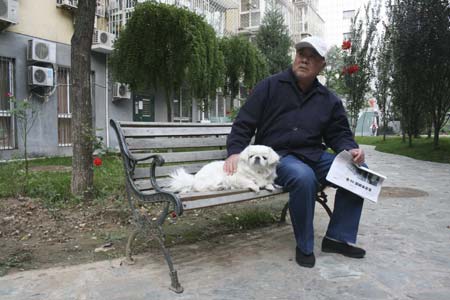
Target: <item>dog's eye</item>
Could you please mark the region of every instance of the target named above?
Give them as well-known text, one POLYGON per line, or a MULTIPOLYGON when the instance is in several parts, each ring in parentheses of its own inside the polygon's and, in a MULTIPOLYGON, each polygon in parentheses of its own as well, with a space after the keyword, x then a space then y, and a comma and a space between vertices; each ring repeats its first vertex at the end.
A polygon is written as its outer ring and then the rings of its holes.
POLYGON ((256 155, 250 155, 249 158, 252 158, 256 155))
POLYGON ((267 160, 267 157, 266 156, 262 156, 262 159, 267 160))

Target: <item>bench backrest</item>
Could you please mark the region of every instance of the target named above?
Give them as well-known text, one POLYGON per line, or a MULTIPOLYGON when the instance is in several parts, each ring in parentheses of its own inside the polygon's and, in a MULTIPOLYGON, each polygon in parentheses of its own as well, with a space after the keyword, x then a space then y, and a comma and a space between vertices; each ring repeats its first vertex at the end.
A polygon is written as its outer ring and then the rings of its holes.
MULTIPOLYGON (((142 158, 154 154, 160 154, 165 159, 165 165, 156 169, 156 175, 159 179, 158 182, 163 186, 165 185, 167 176, 176 169, 182 167, 189 173, 195 173, 204 165, 208 162, 216 160, 221 160, 225 159, 227 155, 226 148, 226 139, 231 130, 231 123, 210 123, 206 124, 200 123, 137 122, 117 122, 115 127, 112 120, 111 122, 116 132, 123 151, 127 152, 136 158, 142 158)), ((152 187, 149 180, 149 161, 143 161, 138 163, 135 170, 133 179, 141 191, 150 191, 152 187)))

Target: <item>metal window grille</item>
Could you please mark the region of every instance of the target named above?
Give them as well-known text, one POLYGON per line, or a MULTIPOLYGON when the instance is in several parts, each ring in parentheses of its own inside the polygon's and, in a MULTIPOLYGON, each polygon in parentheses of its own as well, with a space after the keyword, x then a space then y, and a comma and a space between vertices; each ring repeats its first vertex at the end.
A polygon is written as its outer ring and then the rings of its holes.
MULTIPOLYGON (((204 16, 206 21, 213 27, 218 36, 230 35, 237 32, 239 20, 239 4, 238 0, 155 0, 161 3, 170 4, 185 8, 199 15, 204 16)), ((109 5, 109 31, 118 37, 121 27, 125 26, 128 20, 131 16, 134 9, 134 1, 128 0, 110 0, 109 5)), ((259 0, 252 0, 257 1, 259 7, 259 0)))
POLYGON ((57 73, 57 99, 58 103, 57 107, 58 117, 58 146, 72 146, 71 128, 72 114, 70 104, 70 68, 65 68, 59 67, 57 73))
POLYGON ((175 98, 173 100, 173 109, 174 121, 179 122, 188 122, 192 121, 192 97, 189 89, 187 88, 180 88, 179 92, 174 94, 175 98))
POLYGON ((16 146, 14 119, 10 112, 13 107, 13 105, 10 101, 8 94, 14 95, 14 60, 10 58, 0 57, 0 150, 11 149, 15 148, 16 146))

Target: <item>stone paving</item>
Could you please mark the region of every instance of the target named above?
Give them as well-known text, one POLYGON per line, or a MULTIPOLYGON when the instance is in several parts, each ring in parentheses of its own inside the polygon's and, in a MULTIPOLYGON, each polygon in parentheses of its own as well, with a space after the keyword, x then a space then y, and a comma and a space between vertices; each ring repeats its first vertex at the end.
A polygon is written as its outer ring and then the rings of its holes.
POLYGON ((388 177, 385 186, 392 189, 407 188, 421 190, 415 197, 402 197, 401 193, 384 195, 377 204, 366 201, 359 231, 358 244, 369 251, 364 259, 352 259, 320 251, 320 242, 326 229, 328 218, 325 212, 317 206, 315 223, 316 239, 315 250, 317 261, 313 269, 301 268, 293 261, 295 246, 291 226, 276 226, 255 230, 249 233, 218 237, 218 243, 201 242, 172 248, 173 257, 179 273, 181 283, 185 289, 184 293, 176 294, 168 289, 169 280, 167 267, 159 252, 138 257, 138 263, 132 266, 120 265, 121 260, 113 260, 75 266, 28 271, 0 277, 0 300, 26 300, 30 299, 55 300, 85 300, 196 299, 293 299, 404 299, 445 300, 450 299, 450 164, 431 163, 374 151, 372 147, 365 147, 369 166, 388 177))

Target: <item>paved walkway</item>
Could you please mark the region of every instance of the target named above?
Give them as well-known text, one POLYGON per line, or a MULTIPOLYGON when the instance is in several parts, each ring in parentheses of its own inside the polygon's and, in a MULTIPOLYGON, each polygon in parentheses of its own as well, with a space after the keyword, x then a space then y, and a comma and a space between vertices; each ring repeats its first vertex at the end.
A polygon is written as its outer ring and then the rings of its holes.
POLYGON ((388 176, 385 186, 420 189, 429 195, 419 197, 383 197, 377 204, 366 202, 363 213, 358 243, 368 251, 366 258, 359 260, 320 252, 320 242, 327 225, 327 216, 321 208, 317 210, 315 223, 317 264, 314 269, 299 268, 294 261, 294 242, 291 226, 272 227, 256 230, 250 233, 216 238, 221 242, 215 244, 202 242, 172 249, 175 264, 179 271, 180 280, 185 289, 184 293, 176 294, 168 290, 169 279, 167 268, 160 255, 138 257, 138 263, 133 266, 120 266, 120 259, 75 266, 22 272, 0 278, 0 299, 87 300, 194 299, 293 299, 413 299, 448 300, 450 292, 450 165, 419 161, 404 157, 376 152, 367 146, 367 162, 373 169, 388 176))

